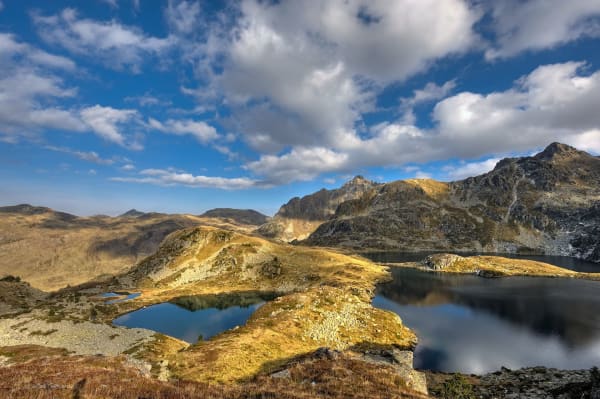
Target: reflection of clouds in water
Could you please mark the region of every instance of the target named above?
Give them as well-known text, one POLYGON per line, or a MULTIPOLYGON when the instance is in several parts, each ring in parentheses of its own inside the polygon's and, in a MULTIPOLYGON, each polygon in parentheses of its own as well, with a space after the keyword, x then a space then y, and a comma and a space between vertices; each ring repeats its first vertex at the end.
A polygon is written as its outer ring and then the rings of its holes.
POLYGON ((190 343, 196 343, 200 335, 206 339, 239 325, 243 325, 246 321, 263 303, 254 304, 248 307, 241 307, 235 306, 220 310, 215 308, 191 311, 170 303, 164 303, 151 306, 125 315, 115 320, 113 324, 133 327, 148 328, 183 340, 190 343))
POLYGON ((414 329, 419 338, 419 345, 416 352, 416 366, 447 371, 459 371, 469 373, 482 373, 496 370, 503 366, 514 369, 522 367, 539 365, 567 369, 587 368, 600 364, 600 336, 588 345, 571 348, 556 336, 547 336, 534 333, 530 329, 513 324, 490 314, 456 305, 447 305, 427 307, 403 306, 381 297, 377 297, 373 304, 379 307, 391 310, 399 314, 406 325, 414 329))
POLYGON ((126 314, 120 317, 116 320, 115 319, 115 324, 120 325, 121 325, 129 321, 131 317, 129 312, 126 314), (117 321, 118 319, 118 323, 117 321))

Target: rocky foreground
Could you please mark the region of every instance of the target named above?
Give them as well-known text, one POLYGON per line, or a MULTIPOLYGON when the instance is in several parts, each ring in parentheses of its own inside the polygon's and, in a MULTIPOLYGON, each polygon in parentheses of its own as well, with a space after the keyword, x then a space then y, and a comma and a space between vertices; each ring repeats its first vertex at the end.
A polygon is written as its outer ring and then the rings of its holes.
POLYGON ((427 373, 428 384, 431 396, 446 399, 456 398, 473 399, 477 398, 484 399, 595 399, 600 398, 600 373, 597 368, 589 370, 560 370, 542 367, 532 367, 516 370, 505 369, 479 376, 470 375, 427 373))

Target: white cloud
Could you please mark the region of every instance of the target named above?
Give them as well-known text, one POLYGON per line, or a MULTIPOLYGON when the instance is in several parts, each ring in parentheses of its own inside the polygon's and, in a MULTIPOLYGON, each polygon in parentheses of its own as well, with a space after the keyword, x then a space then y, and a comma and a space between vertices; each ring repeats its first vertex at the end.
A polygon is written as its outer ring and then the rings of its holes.
POLYGON ((5 33, 0 33, 0 60, 13 63, 15 57, 23 57, 24 60, 19 61, 21 65, 25 65, 41 67, 46 67, 73 71, 76 67, 75 63, 68 58, 48 53, 25 43, 17 41, 14 35, 5 33))
MULTIPOLYGON (((248 169, 270 181, 285 182, 310 179, 327 172, 346 172, 366 167, 399 165, 421 163, 452 158, 474 159, 490 154, 500 155, 543 147, 554 141, 570 143, 597 152, 600 122, 600 115, 596 108, 600 101, 600 70, 590 74, 585 73, 585 64, 570 62, 539 67, 516 82, 514 87, 505 91, 490 93, 486 95, 468 92, 458 93, 437 103, 433 112, 434 128, 424 129, 403 122, 382 124, 372 128, 370 138, 347 140, 328 147, 297 147, 282 155, 265 155, 247 165, 248 169)), ((492 167, 493 159, 482 162, 474 162, 452 172, 451 178, 458 178, 468 173, 477 173, 492 167)))
POLYGON ((57 100, 74 97, 77 90, 71 87, 66 87, 59 73, 63 71, 71 71, 75 68, 75 64, 66 58, 50 54, 24 43, 17 41, 13 35, 7 34, 0 34, 0 62, 2 66, 0 70, 0 135, 6 141, 15 142, 19 136, 34 136, 39 130, 48 129, 59 129, 73 131, 83 131, 85 127, 74 112, 60 108, 55 105, 57 100))
POLYGON ((182 135, 191 135, 197 139, 200 143, 206 143, 210 141, 216 140, 219 136, 215 128, 202 121, 184 120, 176 120, 170 119, 163 123, 157 120, 150 118, 148 123, 150 127, 167 134, 182 135))
POLYGON ((478 162, 464 162, 457 166, 447 166, 442 169, 446 174, 447 178, 454 181, 463 179, 468 177, 480 175, 488 172, 492 170, 500 160, 500 158, 491 158, 486 160, 478 162))
POLYGON ((284 184, 299 180, 309 180, 325 171, 333 171, 344 170, 348 164, 348 155, 340 153, 324 148, 295 148, 290 152, 282 156, 264 155, 257 161, 250 163, 245 167, 258 175, 265 176, 268 182, 272 184, 284 184))
POLYGON ((247 189, 255 187, 260 187, 265 186, 260 182, 246 177, 234 178, 207 176, 200 175, 196 176, 189 173, 158 169, 147 169, 140 172, 141 177, 114 177, 109 180, 114 181, 136 183, 143 183, 166 186, 179 185, 194 187, 216 188, 221 189, 232 190, 247 189))
POLYGON ((125 171, 132 171, 136 169, 134 165, 132 164, 126 164, 122 166, 121 169, 125 171))
POLYGON ((451 80, 446 82, 440 86, 433 82, 429 82, 421 89, 415 90, 412 97, 408 98, 401 99, 401 105, 404 107, 412 107, 419 104, 441 99, 445 97, 455 88, 456 84, 455 80, 451 80))
POLYGON ((414 90, 412 97, 402 98, 400 101, 400 110, 402 113, 402 122, 405 124, 414 124, 416 121, 416 117, 414 113, 414 107, 421 104, 430 102, 444 98, 453 90, 456 85, 455 80, 450 80, 440 86, 433 82, 427 83, 422 89, 414 90))
POLYGON ((126 138, 119 128, 120 125, 130 122, 137 117, 138 114, 136 110, 127 109, 123 110, 115 109, 111 107, 107 107, 97 105, 85 108, 81 110, 80 115, 85 124, 95 133, 106 140, 116 143, 122 146, 131 146, 131 144, 126 142, 126 138))
POLYGON ((328 146, 356 135, 353 128, 363 112, 371 107, 374 96, 382 85, 404 79, 425 69, 430 62, 443 57, 468 50, 477 39, 471 28, 481 15, 463 0, 421 1, 417 2, 401 0, 393 2, 357 0, 314 1, 310 7, 296 1, 258 2, 249 0, 241 3, 241 17, 233 33, 230 45, 225 52, 225 70, 220 81, 231 104, 240 106, 236 109, 238 128, 252 147, 264 152, 277 152, 289 145, 328 146))
POLYGON ((170 27, 177 32, 181 34, 188 34, 193 32, 199 22, 200 10, 200 4, 196 1, 191 1, 169 0, 168 4, 165 10, 165 16, 170 27))
POLYGON ((47 42, 61 46, 73 53, 90 56, 103 61, 106 66, 117 69, 128 67, 134 72, 138 72, 143 62, 150 56, 160 55, 172 48, 175 43, 174 37, 160 38, 148 36, 137 28, 123 25, 114 20, 105 22, 88 19, 80 19, 75 10, 68 8, 57 15, 49 16, 33 15, 33 19, 38 30, 40 37, 47 42))
POLYGON ((415 173, 415 178, 418 179, 429 179, 433 176, 430 173, 420 170, 415 173))
POLYGON ((102 158, 97 152, 93 151, 84 151, 76 150, 69 148, 65 147, 49 146, 45 146, 46 149, 57 152, 60 152, 72 155, 82 160, 102 165, 111 165, 115 163, 116 159, 112 159, 102 158))
POLYGON ((484 95, 467 92, 461 93, 446 99, 437 104, 433 114, 434 120, 438 122, 438 141, 440 145, 449 147, 456 157, 475 157, 494 152, 498 153, 523 150, 543 146, 553 141, 566 141, 600 125, 600 115, 596 110, 596 104, 600 103, 600 70, 590 75, 584 74, 584 64, 573 62, 541 66, 517 82, 514 88, 505 91, 484 95))
POLYGON ((571 145, 581 150, 596 154, 600 154, 600 128, 592 129, 575 136, 567 138, 566 143, 571 145))
POLYGON ((497 47, 486 51, 487 58, 506 57, 512 56, 526 50, 540 50, 550 48, 588 36, 600 37, 600 27, 598 19, 600 15, 600 2, 596 0, 532 0, 526 1, 508 0, 491 2, 492 9, 493 25, 497 38, 497 47))

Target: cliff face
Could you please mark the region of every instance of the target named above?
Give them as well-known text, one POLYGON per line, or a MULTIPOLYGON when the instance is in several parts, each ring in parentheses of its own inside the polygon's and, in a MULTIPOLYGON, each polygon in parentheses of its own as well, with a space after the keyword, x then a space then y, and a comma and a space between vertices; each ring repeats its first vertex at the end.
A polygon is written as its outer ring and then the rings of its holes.
POLYGON ((488 173, 456 182, 444 183, 426 179, 398 181, 376 186, 354 198, 341 202, 331 218, 323 223, 304 241, 308 244, 315 245, 390 249, 410 251, 423 250, 437 250, 501 252, 528 252, 572 256, 600 263, 600 158, 560 143, 553 143, 537 155, 530 157, 503 159, 488 173))
POLYGON ((274 217, 268 222, 259 227, 256 231, 263 236, 284 241, 288 241, 305 239, 320 225, 331 218, 340 204, 346 201, 360 198, 380 185, 357 175, 339 189, 331 190, 322 189, 315 193, 301 198, 297 197, 293 198, 286 204, 282 206, 274 217))

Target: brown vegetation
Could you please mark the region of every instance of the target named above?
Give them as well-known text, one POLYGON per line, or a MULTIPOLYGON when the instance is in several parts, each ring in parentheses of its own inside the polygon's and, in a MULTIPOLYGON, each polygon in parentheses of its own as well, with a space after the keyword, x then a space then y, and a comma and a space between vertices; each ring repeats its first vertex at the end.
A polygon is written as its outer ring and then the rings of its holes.
POLYGON ((0 396, 13 399, 110 398, 135 399, 139 398, 156 399, 179 398, 228 399, 271 398, 294 399, 323 398, 355 398, 359 399, 404 398, 420 399, 427 397, 409 389, 404 380, 398 376, 393 367, 382 365, 375 367, 350 355, 340 354, 334 358, 310 357, 298 360, 276 374, 258 376, 242 384, 228 385, 212 385, 194 382, 162 382, 148 377, 146 372, 136 367, 123 356, 110 358, 100 356, 90 357, 77 356, 67 357, 57 357, 42 348, 13 347, 13 356, 39 351, 42 356, 35 360, 0 368, 0 396))

